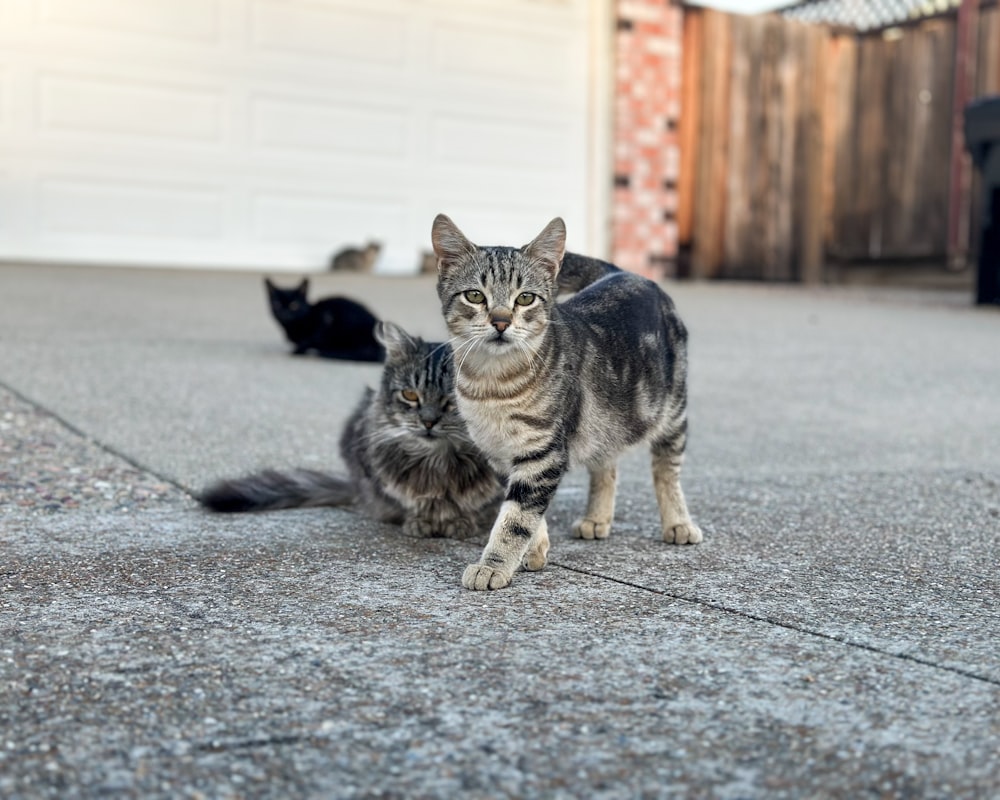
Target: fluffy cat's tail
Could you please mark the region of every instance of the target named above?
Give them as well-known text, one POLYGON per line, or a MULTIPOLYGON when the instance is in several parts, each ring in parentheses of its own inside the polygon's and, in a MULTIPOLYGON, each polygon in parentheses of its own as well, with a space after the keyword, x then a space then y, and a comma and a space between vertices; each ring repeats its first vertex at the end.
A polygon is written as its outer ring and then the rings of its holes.
POLYGON ((211 486, 198 498, 202 505, 214 511, 228 513, 273 510, 308 507, 349 505, 355 501, 357 492, 351 481, 346 478, 306 469, 297 469, 287 472, 269 470, 241 478, 222 481, 211 486))

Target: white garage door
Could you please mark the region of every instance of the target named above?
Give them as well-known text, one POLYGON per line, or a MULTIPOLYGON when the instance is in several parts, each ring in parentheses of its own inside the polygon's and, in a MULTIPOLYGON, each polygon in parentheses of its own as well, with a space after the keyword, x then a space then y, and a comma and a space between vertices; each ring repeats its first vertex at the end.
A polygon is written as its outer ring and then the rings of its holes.
POLYGON ((409 270, 427 244, 433 214, 445 210, 475 239, 520 243, 558 213, 566 218, 574 248, 603 249, 603 170, 600 96, 606 51, 601 41, 609 0, 0 0, 0 259, 293 269, 320 269, 338 247, 376 239, 385 243, 388 269, 409 270))

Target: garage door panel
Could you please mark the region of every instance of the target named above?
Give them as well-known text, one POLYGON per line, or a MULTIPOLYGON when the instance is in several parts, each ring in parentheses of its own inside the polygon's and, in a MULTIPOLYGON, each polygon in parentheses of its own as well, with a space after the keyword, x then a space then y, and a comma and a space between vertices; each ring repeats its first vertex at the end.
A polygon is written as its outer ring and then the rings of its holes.
POLYGON ((540 25, 552 27, 564 26, 568 23, 585 24, 590 12, 591 0, 507 0, 501 3, 496 0, 422 0, 430 8, 438 7, 453 14, 459 6, 461 15, 470 18, 494 19, 505 25, 514 20, 521 20, 527 30, 540 25))
POLYGON ((199 88, 167 85, 112 77, 59 74, 42 74, 37 83, 40 126, 43 133, 121 136, 189 142, 222 144, 223 126, 225 98, 222 93, 199 88))
POLYGON ((189 186, 151 181, 107 180, 99 175, 66 177, 52 176, 42 178, 38 185, 38 228, 43 237, 156 238, 168 239, 209 240, 217 238, 222 234, 225 193, 221 187, 189 186))
POLYGON ((276 190, 256 190, 253 207, 255 237, 261 242, 291 244, 302 241, 323 243, 325 253, 329 253, 336 243, 359 243, 372 239, 387 241, 399 241, 406 236, 406 208, 398 199, 360 197, 356 194, 315 194, 276 190))
POLYGON ((566 144, 577 138, 567 122, 534 119, 480 118, 471 119, 463 117, 442 115, 433 122, 432 154, 437 164, 455 164, 476 167, 499 167, 509 170, 537 169, 547 171, 564 171, 570 167, 571 153, 567 151, 566 144))
POLYGON ((0 170, 0 242, 12 235, 14 219, 13 190, 13 186, 14 178, 12 172, 0 170))
POLYGON ((434 69, 440 76, 463 78, 473 76, 483 76, 524 87, 527 80, 533 92, 541 89, 558 90, 566 85, 570 63, 574 55, 574 37, 553 32, 547 35, 521 30, 501 30, 475 22, 463 24, 442 21, 435 25, 431 40, 431 49, 434 69))
POLYGON ((305 53, 318 57, 367 61, 380 64, 402 66, 405 47, 406 15, 310 2, 300 2, 296 0, 253 0, 251 7, 251 42, 256 47, 298 55, 305 53))
MULTIPOLYGON (((571 247, 580 249, 581 238, 578 224, 555 204, 538 203, 502 204, 472 202, 467 198, 455 198, 456 202, 449 202, 448 197, 441 197, 435 207, 437 211, 446 212, 472 241, 482 245, 507 245, 520 246, 527 243, 537 235, 550 220, 557 216, 563 216, 568 226, 568 236, 572 238, 571 247)), ((429 237, 430 225, 429 221, 427 227, 429 237)))
POLYGON ((0 62, 0 134, 7 133, 10 127, 11 115, 10 107, 11 89, 11 70, 5 65, 0 62))
POLYGON ((554 217, 560 216, 566 221, 572 246, 579 250, 585 250, 587 246, 586 220, 573 203, 563 201, 560 193, 548 186, 545 192, 538 192, 536 187, 529 183, 509 187, 502 193, 494 191, 491 181, 451 189, 443 186, 426 205, 418 227, 421 232, 429 233, 431 221, 437 213, 443 212, 454 218, 461 227, 461 220, 470 215, 477 219, 488 218, 494 221, 495 225, 484 228, 494 243, 503 242, 502 236, 505 231, 513 233, 523 229, 515 226, 540 227, 554 217))
POLYGON ((12 38, 12 34, 16 31, 15 24, 18 28, 22 28, 20 16, 16 12, 14 4, 14 0, 0 0, 0 40, 12 38))
POLYGON ((338 247, 379 238, 398 264, 417 265, 417 252, 428 247, 430 222, 439 210, 484 226, 493 240, 530 238, 552 215, 563 214, 582 248, 590 185, 587 161, 590 15, 600 0, 22 0, 0 0, 0 45, 0 258, 302 269, 320 269, 338 247))
POLYGON ((38 18, 43 25, 75 28, 91 32, 114 31, 186 41, 217 41, 220 35, 220 8, 218 0, 172 0, 168 3, 157 0, 38 0, 38 18))
POLYGON ((405 108, 377 108, 347 103, 339 103, 297 99, 293 97, 258 96, 251 99, 252 139, 257 146, 276 152, 295 155, 300 154, 302 149, 345 155, 364 154, 398 159, 405 155, 407 147, 408 114, 405 108))

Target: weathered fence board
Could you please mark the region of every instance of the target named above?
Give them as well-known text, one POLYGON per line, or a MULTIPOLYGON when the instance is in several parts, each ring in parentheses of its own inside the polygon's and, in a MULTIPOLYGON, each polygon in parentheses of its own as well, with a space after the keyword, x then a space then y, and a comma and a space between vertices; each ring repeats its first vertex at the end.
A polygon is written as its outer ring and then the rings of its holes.
POLYGON ((977 47, 976 92, 977 96, 1000 93, 1000 8, 995 3, 992 7, 981 9, 978 29, 979 33, 977 47))
POLYGON ((829 244, 830 254, 842 258, 914 258, 945 257, 947 241, 948 173, 951 131, 952 69, 954 58, 954 23, 944 18, 912 27, 897 41, 869 35, 858 40, 857 74, 854 86, 853 124, 847 129, 848 140, 838 153, 838 171, 849 177, 836 196, 834 238, 829 244))
POLYGON ((776 16, 732 16, 709 10, 690 12, 701 20, 690 24, 685 48, 701 56, 687 59, 699 76, 699 90, 682 113, 693 113, 698 119, 697 154, 684 158, 694 176, 692 190, 694 217, 691 225, 692 273, 704 277, 760 278, 770 280, 819 279, 823 255, 824 211, 824 116, 820 107, 826 96, 825 32, 821 28, 788 22, 776 16))
POLYGON ((728 125, 724 122, 728 117, 730 74, 730 16, 722 14, 706 14, 701 27, 700 53, 712 53, 712 57, 703 59, 699 73, 699 99, 698 156, 695 163, 695 179, 693 240, 698 244, 692 251, 691 270, 694 277, 716 277, 722 261, 723 239, 727 201, 726 170, 727 154, 730 143, 728 125))
MULTIPOLYGON (((956 37, 955 16, 944 16, 905 26, 900 36, 862 35, 794 22, 774 15, 734 16, 711 10, 689 8, 685 21, 681 184, 680 240, 690 251, 693 276, 821 281, 826 260, 887 259, 940 259, 944 264, 948 245, 949 155, 952 147, 951 114, 956 37)), ((978 26, 977 95, 1000 91, 1000 8, 986 4, 981 12, 978 26)))
POLYGON ((802 110, 798 117, 800 152, 798 160, 803 167, 796 172, 799 183, 795 195, 803 197, 803 203, 792 206, 797 212, 795 256, 798 265, 797 278, 808 283, 816 283, 823 279, 825 218, 829 213, 825 184, 834 165, 827 157, 827 130, 825 109, 831 99, 828 90, 828 73, 829 63, 828 38, 820 28, 812 27, 803 37, 804 74, 800 86, 800 106, 802 110))
POLYGON ((703 50, 703 27, 704 15, 686 13, 683 19, 683 31, 681 105, 682 111, 679 121, 679 147, 680 163, 678 179, 678 238, 680 242, 689 243, 693 240, 694 220, 694 203, 698 157, 700 152, 699 141, 701 103, 701 54, 703 50))
POLYGON ((838 219, 835 209, 847 199, 852 191, 854 176, 846 167, 850 162, 851 152, 856 145, 853 138, 854 112, 854 89, 857 79, 857 37, 845 35, 832 35, 828 44, 826 62, 827 83, 823 119, 825 132, 824 143, 824 229, 823 234, 824 246, 835 241, 838 234, 838 219))

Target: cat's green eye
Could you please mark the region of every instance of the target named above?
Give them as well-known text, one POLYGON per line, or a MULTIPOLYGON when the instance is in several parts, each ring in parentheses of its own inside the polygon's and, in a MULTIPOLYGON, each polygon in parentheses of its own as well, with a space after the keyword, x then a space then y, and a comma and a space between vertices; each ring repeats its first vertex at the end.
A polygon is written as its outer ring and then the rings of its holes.
POLYGON ((523 292, 517 296, 515 301, 517 305, 524 306, 530 305, 534 302, 536 295, 530 292, 523 292))
POLYGON ((403 399, 408 402, 417 402, 419 399, 419 393, 411 389, 401 390, 400 394, 403 399))
POLYGON ((465 299, 471 303, 477 304, 481 304, 485 302, 485 296, 483 292, 478 290, 469 290, 464 293, 465 299))

